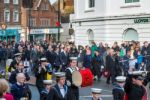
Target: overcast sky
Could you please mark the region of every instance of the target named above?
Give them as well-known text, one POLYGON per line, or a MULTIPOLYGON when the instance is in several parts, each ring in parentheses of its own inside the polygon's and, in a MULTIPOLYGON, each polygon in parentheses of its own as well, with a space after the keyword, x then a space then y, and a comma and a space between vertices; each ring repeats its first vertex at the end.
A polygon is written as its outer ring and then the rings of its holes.
POLYGON ((57 0, 50 0, 51 4, 52 4, 57 0))

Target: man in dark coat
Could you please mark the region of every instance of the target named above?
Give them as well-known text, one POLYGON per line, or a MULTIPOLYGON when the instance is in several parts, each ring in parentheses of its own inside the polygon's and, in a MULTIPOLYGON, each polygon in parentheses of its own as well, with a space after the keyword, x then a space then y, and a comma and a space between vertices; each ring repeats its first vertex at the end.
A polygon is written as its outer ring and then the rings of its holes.
POLYGON ((60 55, 59 48, 57 46, 54 53, 55 61, 54 59, 54 64, 53 64, 56 71, 57 72, 60 68, 61 64, 60 55))
POLYGON ((71 91, 70 93, 67 85, 65 85, 66 78, 65 77, 65 73, 61 72, 57 72, 56 74, 55 72, 56 78, 56 80, 57 84, 53 87, 51 88, 46 100, 74 100, 74 99, 71 95, 71 91))
POLYGON ((75 98, 75 100, 79 100, 79 88, 73 84, 72 79, 72 74, 74 71, 78 71, 79 69, 77 66, 77 57, 71 57, 70 60, 70 68, 69 66, 66 70, 66 78, 67 84, 69 87, 69 89, 72 94, 73 98, 75 98))
POLYGON ((18 73, 16 79, 17 77, 17 82, 16 83, 12 85, 11 90, 11 92, 14 98, 14 100, 20 100, 22 98, 27 98, 27 100, 31 100, 31 92, 27 84, 23 83, 25 82, 25 77, 23 73, 18 73))
POLYGON ((60 53, 60 58, 62 66, 62 67, 61 71, 65 72, 65 70, 68 64, 69 60, 69 56, 67 52, 67 47, 64 47, 63 51, 60 53))
POLYGON ((116 65, 114 54, 114 50, 112 49, 110 49, 109 53, 106 57, 106 70, 109 71, 110 75, 107 79, 106 83, 109 84, 110 84, 110 79, 111 77, 111 82, 114 83, 115 81, 115 77, 116 73, 115 68, 116 70, 116 66, 115 63, 116 65))
POLYGON ((145 41, 144 44, 143 48, 142 46, 142 51, 141 52, 144 57, 145 55, 144 59, 144 63, 146 64, 146 70, 149 71, 150 71, 150 55, 149 57, 150 53, 150 43, 149 45, 147 41, 145 41))
POLYGON ((54 53, 53 49, 54 51, 53 46, 49 45, 48 50, 46 52, 46 56, 47 60, 51 65, 52 63, 52 67, 54 65, 55 57, 54 53))

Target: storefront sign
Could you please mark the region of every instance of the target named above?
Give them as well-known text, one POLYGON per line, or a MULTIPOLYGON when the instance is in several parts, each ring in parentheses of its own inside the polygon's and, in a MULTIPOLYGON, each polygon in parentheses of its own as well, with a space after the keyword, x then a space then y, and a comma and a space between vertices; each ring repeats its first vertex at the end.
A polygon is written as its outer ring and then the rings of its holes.
MULTIPOLYGON (((57 34, 58 32, 58 28, 51 28, 47 29, 30 29, 30 34, 57 34)), ((60 28, 60 32, 63 32, 63 30, 64 29, 60 28)))
POLYGON ((136 18, 138 19, 134 19, 134 23, 138 24, 139 23, 146 23, 150 22, 150 18, 136 18))
POLYGON ((30 29, 30 34, 41 34, 45 33, 45 30, 43 29, 30 29))

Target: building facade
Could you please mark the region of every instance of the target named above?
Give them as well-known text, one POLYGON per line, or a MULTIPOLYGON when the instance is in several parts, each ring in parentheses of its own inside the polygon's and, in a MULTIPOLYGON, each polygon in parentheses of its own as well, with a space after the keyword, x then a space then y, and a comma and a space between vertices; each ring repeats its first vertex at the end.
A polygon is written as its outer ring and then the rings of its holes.
POLYGON ((50 3, 49 0, 33 0, 33 6, 30 10, 30 8, 23 8, 22 6, 22 34, 23 32, 22 36, 22 40, 32 40, 30 41, 37 40, 45 40, 50 41, 55 40, 57 39, 58 29, 56 26, 57 18, 58 20, 57 15, 57 13, 54 8, 50 3))
POLYGON ((1 24, 0 31, 0 40, 5 41, 10 41, 8 42, 14 41, 18 41, 20 40, 21 28, 21 0, 0 0, 0 26, 1 24), (5 30, 3 27, 5 24, 5 30))
POLYGON ((72 34, 72 38, 78 46, 79 44, 84 45, 88 45, 92 42, 90 41, 101 42, 106 42, 110 44, 111 44, 115 41, 121 42, 125 41, 129 41, 133 40, 142 42, 145 41, 150 41, 150 8, 149 3, 150 5, 150 0, 74 0, 75 12, 75 13, 70 16, 70 20, 72 25, 73 30, 74 28, 74 33, 72 34))

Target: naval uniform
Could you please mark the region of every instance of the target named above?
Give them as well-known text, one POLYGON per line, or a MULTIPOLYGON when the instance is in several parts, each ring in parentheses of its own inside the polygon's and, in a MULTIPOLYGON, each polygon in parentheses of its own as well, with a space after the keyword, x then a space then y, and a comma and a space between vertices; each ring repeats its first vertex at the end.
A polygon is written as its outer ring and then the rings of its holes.
POLYGON ((48 96, 49 90, 45 89, 43 89, 41 93, 41 97, 40 100, 46 100, 47 96, 48 96))
MULTIPOLYGON (((100 98, 96 99, 99 100, 103 100, 100 98)), ((91 98, 91 100, 94 100, 94 98, 91 98)))
POLYGON ((79 88, 73 84, 72 79, 72 73, 75 71, 79 70, 78 67, 72 68, 70 67, 66 69, 66 80, 70 82, 71 84, 71 86, 69 86, 69 90, 71 91, 73 98, 75 98, 75 100, 79 100, 79 88))
POLYGON ((125 96, 124 88, 120 86, 120 85, 116 83, 115 85, 114 83, 112 94, 113 92, 113 96, 114 100, 124 100, 124 94, 125 96))
POLYGON ((46 100, 74 100, 70 94, 69 89, 68 91, 68 86, 64 85, 65 86, 61 87, 57 84, 55 86, 51 88, 46 100))

